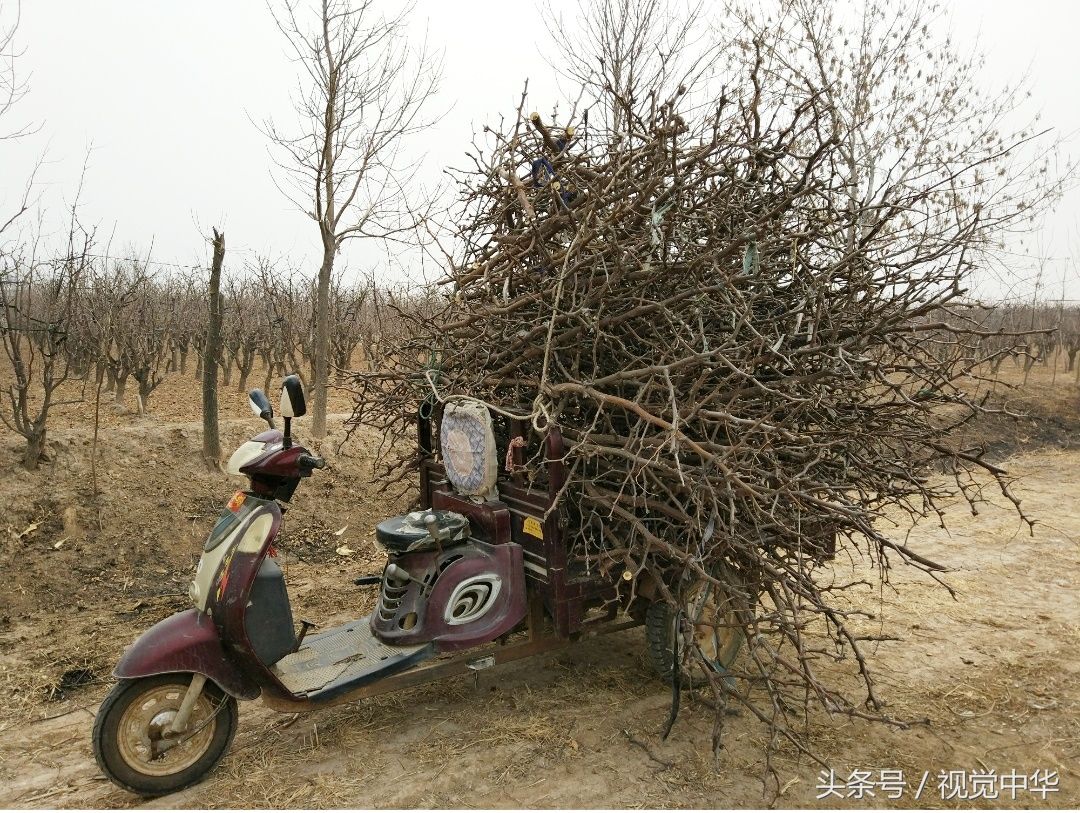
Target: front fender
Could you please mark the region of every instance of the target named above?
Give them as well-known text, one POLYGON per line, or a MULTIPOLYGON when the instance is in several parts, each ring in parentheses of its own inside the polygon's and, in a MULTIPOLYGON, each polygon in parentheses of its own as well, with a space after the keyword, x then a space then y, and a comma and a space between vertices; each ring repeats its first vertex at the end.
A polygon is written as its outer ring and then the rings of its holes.
POLYGON ((227 693, 241 699, 254 699, 260 695, 260 687, 241 672, 227 655, 221 644, 217 630, 210 616, 192 608, 164 619, 142 634, 123 654, 113 673, 116 678, 135 678, 167 673, 186 672, 202 674, 215 682, 227 693))

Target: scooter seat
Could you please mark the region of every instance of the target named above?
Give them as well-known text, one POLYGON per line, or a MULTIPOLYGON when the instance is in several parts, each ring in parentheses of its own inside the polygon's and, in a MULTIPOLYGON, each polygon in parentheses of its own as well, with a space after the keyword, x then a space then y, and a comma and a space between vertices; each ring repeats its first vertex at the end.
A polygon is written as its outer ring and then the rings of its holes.
POLYGON ((376 525, 376 540, 390 551, 396 553, 433 548, 439 545, 444 546, 465 540, 470 536, 469 521, 462 515, 454 512, 441 510, 422 510, 384 520, 376 525), (432 524, 437 535, 432 535, 432 524))

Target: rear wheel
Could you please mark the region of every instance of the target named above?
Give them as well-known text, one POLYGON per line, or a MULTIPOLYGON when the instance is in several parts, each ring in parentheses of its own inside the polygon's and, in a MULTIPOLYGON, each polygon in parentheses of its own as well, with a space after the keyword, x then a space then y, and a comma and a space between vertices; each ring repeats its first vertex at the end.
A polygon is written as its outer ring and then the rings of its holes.
MULTIPOLYGON (((743 643, 743 633, 738 621, 735 599, 719 586, 702 579, 685 592, 682 618, 692 624, 694 641, 710 669, 719 673, 726 673, 733 664, 743 643)), ((666 683, 673 683, 675 672, 675 645, 684 646, 684 638, 676 631, 677 613, 675 607, 665 601, 655 601, 647 608, 645 620, 648 658, 654 670, 666 683)), ((699 668, 687 668, 700 662, 692 652, 689 659, 678 657, 681 665, 680 684, 687 686, 700 686, 707 680, 699 668)))
POLYGON ((222 758, 236 732, 238 717, 236 700, 208 681, 193 707, 186 732, 173 736, 167 729, 179 709, 193 677, 188 673, 175 673, 119 681, 100 706, 93 731, 93 748, 99 767, 117 785, 141 795, 158 796, 177 791, 200 781, 222 758))

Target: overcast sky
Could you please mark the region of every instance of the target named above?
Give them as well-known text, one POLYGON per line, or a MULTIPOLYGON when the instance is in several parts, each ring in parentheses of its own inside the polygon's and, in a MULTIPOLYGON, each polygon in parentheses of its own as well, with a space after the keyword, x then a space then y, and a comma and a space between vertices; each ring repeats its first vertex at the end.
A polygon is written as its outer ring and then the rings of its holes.
MULTIPOLYGON (((306 268, 317 267, 317 234, 314 224, 290 205, 270 181, 267 142, 250 120, 289 116, 294 69, 262 0, 93 0, 22 0, 20 72, 29 76, 30 90, 10 119, 41 124, 38 133, 17 143, 0 142, 0 203, 11 198, 43 150, 48 158, 39 175, 42 205, 56 212, 74 192, 86 151, 92 148, 83 200, 85 217, 113 239, 114 248, 153 246, 154 260, 189 265, 204 262, 207 253, 202 236, 213 226, 224 226, 233 264, 256 251, 290 255, 306 268)), ((538 53, 546 34, 534 0, 418 0, 413 22, 414 31, 445 53, 443 90, 435 104, 447 114, 414 145, 429 179, 449 164, 461 165, 474 128, 503 114, 512 115, 527 77, 534 109, 548 109, 556 97, 553 72, 538 53)), ((954 0, 946 3, 950 24, 961 42, 978 45, 988 58, 984 83, 992 89, 1029 72, 1032 95, 1028 110, 1068 139, 1068 153, 1080 157, 1080 104, 1078 100, 1080 3, 1063 0, 954 0)), ((1015 249, 1036 251, 1050 258, 1043 282, 1049 298, 1058 298, 1066 276, 1066 296, 1080 300, 1080 268, 1069 256, 1080 258, 1080 191, 1073 190, 1036 233, 1015 249)), ((1033 263, 1018 257, 1014 273, 1020 283, 985 281, 984 292, 1029 296, 1033 263)), ((380 263, 373 251, 350 250, 345 259, 355 268, 380 263)), ((0 7, 10 9, 14 0, 0 0, 0 7)))

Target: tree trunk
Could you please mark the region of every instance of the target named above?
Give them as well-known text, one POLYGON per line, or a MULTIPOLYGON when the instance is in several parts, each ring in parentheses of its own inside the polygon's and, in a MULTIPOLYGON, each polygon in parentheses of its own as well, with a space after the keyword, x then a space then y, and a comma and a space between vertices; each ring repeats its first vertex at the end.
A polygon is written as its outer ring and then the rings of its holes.
POLYGON ((334 261, 334 248, 332 236, 324 235, 324 253, 322 265, 319 272, 316 319, 316 334, 314 366, 314 399, 312 435, 317 441, 326 437, 326 429, 328 365, 330 329, 329 320, 329 290, 334 261))
POLYGON ((209 286, 209 319, 203 356, 199 359, 203 362, 203 457, 209 467, 216 469, 220 468, 221 451, 218 424, 217 370, 221 349, 222 310, 223 306, 220 285, 225 246, 224 234, 213 229, 213 255, 209 286))
POLYGON ((42 426, 39 430, 33 430, 27 435, 26 439, 27 443, 24 451, 23 464, 26 469, 32 471, 36 470, 41 459, 45 447, 46 439, 46 427, 42 426))
POLYGON ((179 371, 181 375, 186 374, 188 351, 187 349, 183 349, 180 351, 179 364, 179 371))
MULTIPOLYGON (((1037 355, 1028 355, 1024 360, 1023 368, 1024 374, 1022 385, 1026 387, 1027 385, 1030 372, 1037 360, 1037 355)), ((1028 353, 1031 352, 1029 347, 1028 353)))
POLYGON ((115 394, 114 399, 117 406, 124 407, 124 398, 126 390, 128 374, 122 371, 115 375, 115 394))
POLYGON ((266 358, 266 369, 263 388, 268 397, 271 397, 271 390, 270 390, 274 369, 274 362, 266 358))
POLYGON ((249 378, 254 366, 254 351, 241 351, 242 353, 239 357, 239 361, 238 368, 240 375, 238 383, 238 391, 242 393, 247 392, 249 378))
POLYGON ((142 379, 138 379, 138 411, 140 415, 145 415, 148 410, 148 400, 153 388, 153 374, 152 372, 142 379))
POLYGON ((224 386, 231 386, 232 366, 233 360, 230 353, 229 358, 224 358, 221 365, 222 377, 222 382, 224 386))

